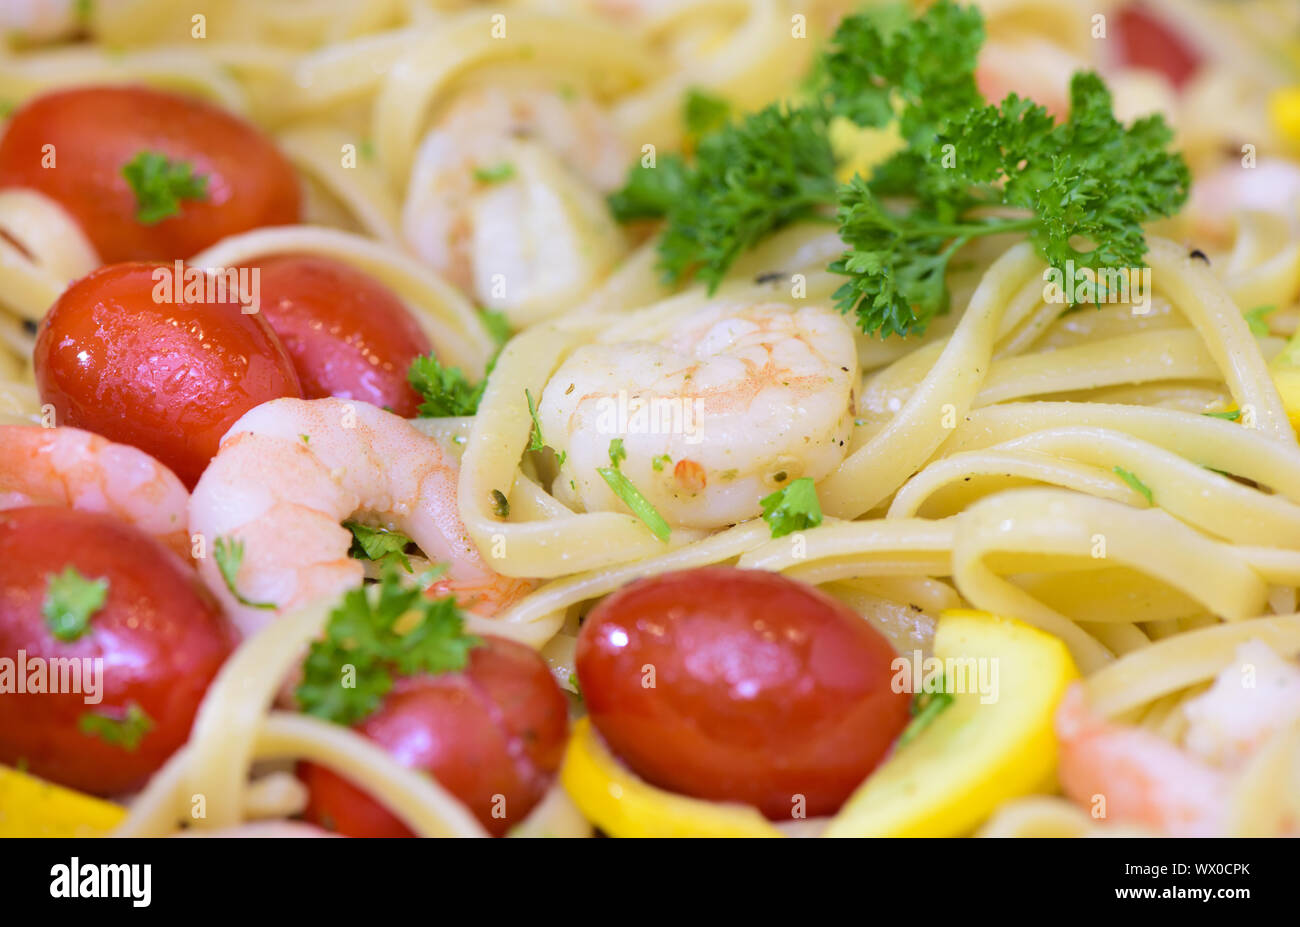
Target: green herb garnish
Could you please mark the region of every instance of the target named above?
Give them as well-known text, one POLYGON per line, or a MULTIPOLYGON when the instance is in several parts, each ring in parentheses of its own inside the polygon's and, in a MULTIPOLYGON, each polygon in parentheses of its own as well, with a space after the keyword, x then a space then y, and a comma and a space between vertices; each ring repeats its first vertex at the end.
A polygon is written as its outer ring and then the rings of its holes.
POLYGON ((295 689, 299 705, 305 713, 344 725, 354 724, 374 712, 393 685, 393 677, 460 670, 467 664, 470 650, 482 641, 465 633, 463 616, 453 597, 429 599, 419 587, 404 584, 396 570, 388 567, 377 583, 347 591, 330 615, 323 638, 313 643, 304 664, 303 682, 295 689))
POLYGON ((626 458, 622 438, 611 439, 609 450, 611 466, 598 468, 597 471, 609 487, 637 517, 645 523, 659 540, 667 542, 672 529, 652 505, 619 469, 620 462, 626 458))
POLYGON ((236 579, 244 557, 245 545, 242 539, 228 540, 218 536, 213 545, 213 556, 227 588, 240 604, 250 607, 264 609, 276 609, 275 603, 265 603, 253 602, 243 597, 239 592, 236 585, 236 579))
POLYGON ((136 219, 144 225, 153 225, 181 213, 181 201, 205 201, 208 195, 206 175, 194 175, 192 164, 179 160, 173 161, 158 152, 142 151, 123 167, 122 172, 136 198, 137 206, 136 219))
POLYGON ((155 727, 155 723, 136 702, 130 702, 121 718, 101 712, 88 712, 79 716, 77 724, 79 732, 84 735, 97 737, 110 745, 119 746, 130 753, 136 751, 145 735, 155 727))
POLYGON ((410 562, 405 552, 407 547, 414 543, 410 537, 396 531, 365 525, 355 521, 346 521, 343 526, 351 531, 353 538, 348 555, 354 558, 375 561, 385 566, 392 564, 400 564, 407 573, 413 572, 410 562))
POLYGON ((771 527, 771 535, 773 539, 822 524, 823 517, 812 478, 802 477, 762 499, 762 517, 771 527))
POLYGON ((1120 477, 1126 484, 1145 497, 1148 503, 1154 504, 1153 491, 1138 478, 1135 474, 1120 466, 1115 466, 1112 471, 1120 477))
POLYGON ((42 613, 52 634, 61 641, 72 641, 78 639, 88 631, 90 618, 105 604, 109 587, 108 578, 88 579, 69 564, 61 574, 48 574, 46 578, 46 594, 42 609, 42 613))

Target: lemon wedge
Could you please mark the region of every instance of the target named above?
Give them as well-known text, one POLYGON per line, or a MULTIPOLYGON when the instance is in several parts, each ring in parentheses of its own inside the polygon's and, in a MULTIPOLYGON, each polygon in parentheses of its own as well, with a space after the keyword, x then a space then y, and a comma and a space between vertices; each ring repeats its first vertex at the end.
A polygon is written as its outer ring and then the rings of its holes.
POLYGON ((59 786, 7 767, 0 766, 0 838, 19 837, 78 837, 105 836, 117 827, 125 816, 127 810, 119 805, 59 786))
POLYGON ((1079 675, 1064 645, 1057 638, 1019 622, 968 609, 943 612, 936 628, 934 655, 940 659, 987 661, 988 679, 997 678, 996 697, 985 700, 978 691, 955 692, 952 703, 912 740, 899 748, 862 783, 830 823, 824 836, 957 836, 969 833, 1003 802, 1041 789, 1054 778, 1058 750, 1052 718, 1067 685, 1079 675))
POLYGON ((783 835, 755 809, 747 805, 718 803, 696 799, 662 790, 645 782, 625 768, 609 751, 591 726, 589 719, 583 718, 575 724, 561 771, 561 783, 586 818, 607 834, 616 837, 778 837, 783 835))

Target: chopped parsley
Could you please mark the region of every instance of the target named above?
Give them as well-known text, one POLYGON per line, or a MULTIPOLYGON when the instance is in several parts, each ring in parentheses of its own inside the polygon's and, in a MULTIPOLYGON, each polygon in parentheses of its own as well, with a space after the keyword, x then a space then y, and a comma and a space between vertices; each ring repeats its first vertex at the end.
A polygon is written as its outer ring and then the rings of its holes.
POLYGON ((245 598, 239 593, 236 583, 238 573, 244 557, 245 545, 242 539, 228 539, 218 536, 213 545, 213 557, 229 591, 240 604, 250 607, 264 609, 276 609, 275 603, 265 603, 253 602, 245 598))
POLYGON ((1244 312, 1243 316, 1251 333, 1256 336, 1261 337, 1269 335, 1269 329, 1265 320, 1266 316, 1276 311, 1276 305, 1260 305, 1244 312))
POLYGON ((761 499, 762 517, 771 526, 771 537, 775 539, 799 531, 820 525, 823 519, 813 479, 809 477, 803 477, 761 499))
POLYGON ((377 583, 347 591, 329 616, 323 637, 312 644, 303 666, 303 678, 295 694, 304 713, 343 725, 355 724, 374 712, 393 685, 394 677, 460 670, 466 666, 470 650, 482 641, 465 633, 463 616, 452 597, 429 599, 419 587, 403 583, 396 570, 389 567, 377 583))
POLYGON ((180 214, 182 201, 204 201, 208 198, 207 176, 195 174, 190 163, 180 160, 172 161, 159 152, 141 151, 123 167, 122 172, 136 198, 137 206, 136 219, 144 225, 154 225, 170 217, 180 214))
POLYGON ((408 382, 423 398, 417 414, 423 417, 439 417, 472 416, 476 413, 484 392, 493 364, 489 363, 483 380, 476 385, 472 385, 464 373, 458 367, 444 367, 433 353, 416 357, 412 362, 407 375, 408 382))
POLYGON ((546 445, 543 437, 541 425, 538 417, 536 405, 530 391, 525 389, 525 396, 532 423, 527 450, 534 451, 542 450, 546 445))
POLYGON ((130 702, 121 718, 102 712, 88 712, 81 715, 77 723, 78 731, 87 736, 94 736, 113 746, 119 746, 128 752, 136 751, 146 734, 155 727, 155 723, 136 702, 130 702))
POLYGON ((408 573, 413 571, 405 550, 414 543, 410 537, 396 531, 365 525, 355 521, 347 521, 342 525, 351 531, 353 538, 348 555, 354 558, 375 561, 384 566, 399 565, 408 573))
POLYGON ((1212 417, 1229 421, 1238 421, 1241 417, 1242 412, 1238 409, 1214 412, 1206 412, 1202 414, 1208 417, 1212 417))
POLYGON ((494 184, 506 181, 515 176, 515 166, 507 161, 492 166, 475 168, 473 173, 476 180, 482 183, 494 184))
POLYGON ((1149 503, 1154 504, 1154 499, 1152 490, 1133 473, 1124 468, 1119 466, 1115 466, 1112 471, 1119 476, 1126 484, 1146 498, 1149 503))
POLYGON ((661 472, 667 464, 672 462, 670 455, 666 454, 654 456, 651 462, 653 471, 661 472))
POLYGON ((730 103, 724 99, 711 94, 699 88, 691 88, 686 95, 683 106, 683 120, 688 136, 693 139, 722 128, 729 121, 731 113, 730 103))
POLYGON ((493 501, 493 510, 495 515, 500 518, 504 519, 509 517, 510 511, 509 503, 506 495, 499 490, 495 489, 491 491, 491 497, 493 501))
POLYGON ((503 312, 482 307, 479 311, 480 319, 490 335, 499 347, 509 341, 512 335, 511 325, 503 312))
POLYGON ((46 578, 47 588, 42 610, 46 623, 54 637, 62 641, 75 641, 88 631, 90 618, 105 604, 109 587, 108 578, 88 579, 69 564, 61 574, 48 574, 46 578))
POLYGON ((897 743, 901 746, 913 740, 953 703, 954 695, 946 691, 946 679, 933 691, 924 691, 915 693, 909 707, 912 720, 899 736, 897 743))
POLYGON ((652 532, 660 540, 666 542, 670 536, 671 530, 668 524, 652 505, 619 469, 620 462, 627 458, 621 438, 611 439, 609 450, 611 466, 597 468, 598 473, 614 493, 652 532))

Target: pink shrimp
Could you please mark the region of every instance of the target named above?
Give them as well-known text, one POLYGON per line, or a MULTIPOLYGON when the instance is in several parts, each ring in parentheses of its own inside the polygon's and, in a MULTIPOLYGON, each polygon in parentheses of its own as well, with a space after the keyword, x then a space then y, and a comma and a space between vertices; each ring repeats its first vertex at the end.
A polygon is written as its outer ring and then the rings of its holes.
POLYGON ((163 541, 189 561, 190 545, 187 529, 189 494, 176 475, 145 452, 130 446, 113 443, 98 435, 71 427, 45 428, 34 425, 0 425, 0 510, 32 505, 55 505, 114 515, 163 541))
POLYGON ((449 564, 446 580, 430 591, 455 593, 470 611, 488 616, 533 588, 533 581, 504 577, 489 568, 461 522, 456 501, 458 467, 434 441, 397 416, 360 401, 278 399, 253 408, 233 425, 193 492, 189 512, 190 530, 206 540, 207 555, 200 560, 200 573, 241 631, 250 635, 282 612, 316 599, 333 597, 363 582, 362 563, 348 555, 352 534, 340 524, 350 519, 399 531, 412 539, 430 559, 449 564), (214 556, 217 539, 227 545, 244 544, 231 589, 214 556))
POLYGON ((1224 775, 1146 730, 1109 723, 1090 712, 1081 686, 1076 684, 1068 691, 1056 715, 1056 729, 1062 743, 1059 776, 1066 795, 1082 806, 1100 809, 1105 818, 1146 826, 1162 833, 1180 836, 1202 836, 1220 833, 1226 781, 1224 775))

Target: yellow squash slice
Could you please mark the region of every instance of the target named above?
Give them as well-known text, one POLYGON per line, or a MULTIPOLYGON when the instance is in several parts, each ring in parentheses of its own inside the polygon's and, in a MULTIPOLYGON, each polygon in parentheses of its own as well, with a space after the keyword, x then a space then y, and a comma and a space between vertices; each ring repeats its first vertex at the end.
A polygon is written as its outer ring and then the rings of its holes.
POLYGON ((122 806, 53 784, 4 766, 0 766, 0 838, 17 837, 70 837, 105 836, 118 826, 127 812, 122 806))
POLYGON ((997 668, 997 700, 982 705, 979 692, 956 693, 951 704, 912 741, 902 746, 864 782, 832 820, 825 836, 957 836, 969 833, 1002 802, 1041 789, 1053 779, 1058 751, 1052 716, 1067 686, 1079 675, 1064 645, 1056 638, 1021 623, 977 611, 957 610, 943 613, 937 626, 934 648, 936 658, 993 660, 997 668))

